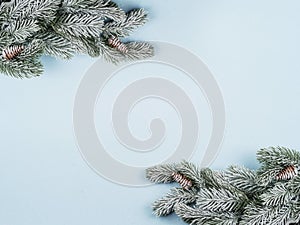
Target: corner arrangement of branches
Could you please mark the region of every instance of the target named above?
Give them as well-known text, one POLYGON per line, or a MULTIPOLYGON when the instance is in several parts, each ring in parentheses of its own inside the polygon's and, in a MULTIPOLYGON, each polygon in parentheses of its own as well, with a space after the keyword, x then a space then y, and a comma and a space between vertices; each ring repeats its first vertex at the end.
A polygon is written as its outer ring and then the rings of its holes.
POLYGON ((261 149, 257 154, 258 161, 261 163, 261 167, 256 171, 240 166, 230 166, 227 170, 221 171, 213 171, 207 168, 201 169, 188 162, 155 166, 146 170, 146 175, 149 180, 156 183, 168 183, 175 182, 179 183, 181 187, 174 188, 164 197, 156 201, 153 205, 154 214, 158 216, 166 216, 174 212, 186 222, 193 225, 220 225, 275 225, 300 224, 300 174, 298 173, 300 164, 300 152, 282 147, 261 149))
POLYGON ((68 59, 77 54, 87 54, 93 57, 101 56, 105 59, 113 63, 117 63, 126 60, 136 60, 146 58, 153 55, 153 48, 150 44, 143 42, 132 42, 124 43, 121 39, 128 36, 137 28, 145 23, 147 19, 146 12, 142 9, 136 9, 126 12, 119 8, 117 4, 109 0, 0 0, 0 48, 2 52, 2 56, 0 62, 0 72, 17 78, 29 78, 41 75, 43 72, 43 67, 40 61, 40 55, 48 55, 64 59, 68 59))

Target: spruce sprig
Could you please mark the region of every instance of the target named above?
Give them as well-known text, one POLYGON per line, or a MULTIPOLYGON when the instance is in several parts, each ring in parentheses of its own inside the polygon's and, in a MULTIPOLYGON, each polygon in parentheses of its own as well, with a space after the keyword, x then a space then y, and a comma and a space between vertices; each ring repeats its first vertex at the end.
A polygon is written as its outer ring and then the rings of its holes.
POLYGON ((128 12, 123 11, 116 3, 109 0, 12 0, 9 4, 4 2, 0 3, 0 49, 4 55, 14 46, 24 46, 25 50, 20 54, 9 53, 14 57, 2 57, 0 60, 0 72, 17 78, 28 78, 38 76, 43 73, 43 69, 40 59, 40 55, 48 55, 64 59, 69 59, 76 54, 87 54, 92 57, 97 57, 101 56, 105 59, 113 63, 118 63, 125 60, 137 60, 146 58, 153 55, 153 48, 150 44, 143 42, 133 42, 123 43, 128 51, 122 52, 116 47, 109 45, 108 40, 113 37, 118 39, 126 37, 132 32, 146 22, 147 18, 147 13, 142 9, 134 9, 128 12))
POLYGON ((156 201, 153 208, 156 215, 161 216, 165 216, 173 212, 173 211, 186 222, 190 224, 197 225, 207 224, 212 225, 222 224, 231 225, 251 225, 255 224, 268 225, 273 225, 300 224, 300 174, 298 173, 300 158, 300 154, 298 151, 282 147, 270 147, 258 151, 257 157, 262 166, 257 171, 248 169, 241 166, 231 166, 227 169, 223 171, 213 171, 207 168, 198 168, 194 165, 185 161, 181 163, 160 165, 147 169, 146 176, 150 181, 157 183, 167 183, 174 182, 171 176, 172 172, 176 171, 189 178, 193 183, 191 191, 179 187, 174 190, 164 198, 156 201))

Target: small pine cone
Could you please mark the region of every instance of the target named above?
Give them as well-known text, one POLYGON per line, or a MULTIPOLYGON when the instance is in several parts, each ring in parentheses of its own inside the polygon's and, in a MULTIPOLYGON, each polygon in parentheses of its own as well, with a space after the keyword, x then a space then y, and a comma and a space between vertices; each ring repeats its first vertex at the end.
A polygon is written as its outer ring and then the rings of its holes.
POLYGON ((2 53, 2 57, 7 60, 11 60, 20 54, 25 48, 23 45, 13 45, 15 46, 10 46, 4 49, 3 49, 2 53))
POLYGON ((292 165, 288 166, 282 170, 277 174, 275 178, 277 181, 284 180, 289 180, 295 177, 298 173, 298 168, 295 166, 292 165))
POLYGON ((172 176, 174 180, 175 181, 181 185, 183 189, 186 189, 187 190, 191 188, 192 186, 193 185, 191 180, 190 180, 186 177, 179 173, 173 173, 172 176))
POLYGON ((108 40, 108 44, 112 47, 123 53, 127 53, 128 51, 127 46, 123 43, 116 37, 110 37, 108 40))

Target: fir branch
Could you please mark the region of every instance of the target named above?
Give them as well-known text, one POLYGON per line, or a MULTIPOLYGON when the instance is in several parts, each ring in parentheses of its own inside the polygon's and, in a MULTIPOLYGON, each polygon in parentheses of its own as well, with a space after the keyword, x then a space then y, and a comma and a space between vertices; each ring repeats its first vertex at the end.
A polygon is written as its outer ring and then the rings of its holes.
POLYGON ((98 16, 100 15, 100 18, 105 19, 103 20, 109 19, 113 21, 122 21, 126 19, 126 15, 124 11, 118 7, 115 3, 108 1, 99 1, 92 0, 94 1, 67 1, 63 2, 62 9, 60 10, 70 13, 83 13, 98 16))
POLYGON ((61 0, 26 0, 28 1, 22 0, 13 0, 12 2, 9 6, 5 5, 3 7, 1 11, 2 11, 7 15, 10 20, 34 19, 42 18, 45 20, 49 20, 54 19, 57 11, 58 10, 61 3, 61 0))
POLYGON ((127 60, 138 60, 153 56, 153 48, 150 44, 141 42, 133 42, 122 45, 126 51, 118 51, 122 48, 117 49, 110 46, 107 40, 110 29, 106 24, 117 26, 118 30, 128 34, 146 21, 146 13, 142 10, 134 10, 126 13, 115 3, 109 0, 15 0, 10 4, 1 4, 0 23, 0 48, 2 51, 8 47, 13 46, 24 46, 26 47, 23 53, 18 55, 19 65, 14 61, 17 59, 1 62, 0 70, 8 75, 12 75, 15 71, 15 77, 31 77, 35 74, 30 68, 37 69, 35 75, 39 75, 42 71, 40 63, 36 58, 44 54, 67 59, 71 58, 76 53, 83 54, 87 54, 93 57, 103 56, 107 60, 114 63, 118 63, 127 60), (33 62, 28 62, 28 58, 35 58, 33 62), (20 68, 27 63, 23 70, 20 68), (21 75, 21 70, 26 74, 21 75))
MULTIPOLYGON (((298 163, 299 153, 294 150, 279 147, 259 150, 258 157, 263 166, 257 172, 244 168, 245 167, 231 166, 225 172, 213 171, 207 168, 199 170, 195 165, 184 161, 168 170, 170 175, 172 169, 194 181, 197 180, 200 185, 193 189, 194 196, 189 196, 196 201, 186 203, 182 200, 174 201, 177 203, 172 205, 172 199, 180 199, 181 194, 174 192, 156 203, 158 211, 157 215, 165 215, 171 213, 174 209, 176 214, 186 222, 193 225, 198 224, 225 224, 248 225, 258 224, 259 225, 300 225, 300 176, 295 169, 298 168, 298 163)), ((171 182, 170 176, 164 176, 160 177, 166 167, 156 166, 154 177, 156 181, 166 181, 171 182)), ((181 189, 182 192, 186 190, 181 189)))
POLYGON ((291 217, 288 224, 293 225, 299 225, 300 223, 300 206, 299 195, 296 200, 298 201, 294 202, 293 202, 291 210, 291 217))
POLYGON ((30 0, 26 1, 22 0, 13 0, 11 5, 9 7, 5 6, 3 10, 6 14, 7 15, 8 15, 10 20, 22 18, 22 16, 28 5, 29 4, 32 2, 34 2, 34 0, 30 0))
POLYGON ((23 42, 29 37, 36 33, 40 28, 38 24, 38 21, 34 20, 25 19, 23 20, 18 20, 9 24, 4 30, 5 31, 11 36, 15 39, 15 42, 23 42))
POLYGON ((51 21, 56 17, 57 10, 58 10, 61 3, 61 0, 35 0, 33 1, 29 1, 27 5, 25 10, 22 11, 18 19, 41 19, 51 21))
POLYGON ((1 31, 0 34, 0 48, 2 49, 10 45, 11 43, 11 41, 10 41, 6 32, 1 31))
POLYGON ((190 163, 186 161, 181 162, 183 163, 172 164, 168 164, 156 166, 149 168, 146 171, 146 178, 152 182, 157 183, 169 183, 174 182, 174 174, 179 173, 187 178, 192 180, 193 184, 200 186, 201 186, 203 182, 201 179, 201 171, 191 163, 190 163))
MULTIPOLYGON (((68 7, 81 8, 81 7, 86 8, 90 5, 88 4, 94 4, 92 3, 96 0, 62 0, 62 8, 68 7)), ((103 1, 98 1, 101 2, 103 1)))
POLYGON ((40 40, 44 42, 43 47, 44 45, 44 54, 56 57, 58 58, 69 59, 76 53, 76 50, 73 44, 67 39, 63 37, 58 34, 53 34, 54 31, 42 35, 37 37, 40 40), (46 36, 47 38, 44 37, 46 36))
POLYGON ((164 216, 168 215, 174 211, 174 207, 178 204, 180 203, 189 204, 194 203, 196 200, 195 194, 195 190, 184 190, 180 188, 174 188, 173 190, 164 197, 154 202, 153 207, 154 214, 157 216, 164 216))
POLYGON ((92 57, 96 57, 100 56, 100 47, 97 39, 91 38, 82 38, 78 37, 80 38, 71 38, 70 40, 74 47, 78 53, 87 54, 92 57))
POLYGON ((28 44, 18 57, 19 60, 26 60, 28 58, 35 58, 37 61, 39 56, 40 57, 43 52, 43 42, 41 40, 35 39, 28 44))
POLYGON ((258 181, 257 179, 256 172, 242 166, 230 166, 225 172, 225 174, 224 174, 227 179, 229 183, 241 191, 242 191, 248 194, 248 195, 252 195, 253 193, 257 193, 261 192, 265 190, 265 186, 261 185, 258 181))
POLYGON ((152 57, 154 54, 154 49, 152 45, 146 42, 130 42, 126 44, 126 46, 128 50, 123 61, 128 59, 131 60, 135 61, 136 60, 140 60, 152 57))
POLYGON ((27 60, 19 60, 1 61, 0 64, 0 72, 12 77, 19 78, 30 78, 40 76, 43 72, 43 67, 41 63, 34 58, 33 59, 29 58, 25 59, 27 60))
POLYGON ((280 209, 277 213, 277 214, 272 217, 269 223, 271 225, 275 224, 278 225, 284 225, 288 224, 288 223, 290 220, 292 212, 292 209, 290 207, 286 206, 285 206, 281 208, 280 209))
POLYGON ((215 225, 219 224, 226 225, 237 225, 238 220, 237 216, 231 213, 227 213, 227 212, 222 214, 218 213, 213 213, 208 211, 204 211, 201 209, 195 208, 182 203, 175 206, 175 213, 184 221, 190 224, 195 225, 204 225, 202 224, 209 225, 215 225))
POLYGON ((240 222, 240 225, 246 225, 261 224, 261 225, 265 224, 268 225, 274 215, 276 215, 278 209, 274 208, 263 208, 256 204, 249 204, 245 209, 240 222))
POLYGON ((243 208, 248 201, 249 201, 246 195, 233 189, 229 189, 203 188, 197 194, 197 200, 196 204, 198 208, 206 211, 221 212, 236 212, 243 208))
MULTIPOLYGON (((87 5, 89 6, 81 5, 83 2, 82 0, 82 3, 78 5, 83 8, 88 8, 90 13, 100 15, 102 19, 109 19, 115 21, 120 21, 126 19, 126 13, 121 9, 114 3, 110 1, 92 1, 92 2, 87 5)), ((85 4, 88 2, 84 1, 84 5, 85 4)))
POLYGON ((292 193, 296 195, 300 195, 300 175, 298 174, 291 182, 287 184, 290 189, 291 189, 292 193))
POLYGON ((97 37, 99 36, 101 31, 104 24, 103 20, 99 16, 95 15, 91 15, 79 13, 75 13, 77 14, 64 14, 60 16, 52 27, 57 33, 64 35, 68 35, 78 37, 90 38, 91 37, 97 37))
POLYGON ((287 204, 290 200, 291 200, 292 196, 290 192, 284 184, 280 183, 278 185, 277 183, 274 187, 270 189, 265 193, 261 195, 261 200, 262 198, 263 204, 267 207, 280 207, 287 204))
POLYGON ((120 62, 125 60, 125 58, 123 54, 119 51, 118 50, 113 48, 109 46, 103 41, 99 40, 98 44, 100 48, 100 55, 107 61, 116 64, 120 62))
POLYGON ((117 36, 120 37, 124 37, 128 36, 132 32, 139 27, 143 25, 147 22, 147 14, 145 10, 143 9, 136 9, 129 11, 126 15, 126 19, 122 21, 118 21, 118 20, 110 22, 105 24, 105 32, 109 35, 117 36))
POLYGON ((300 160, 300 155, 297 151, 282 147, 269 147, 271 148, 260 149, 262 150, 258 151, 257 156, 258 161, 262 164, 261 168, 259 168, 257 172, 260 182, 267 186, 268 185, 273 182, 276 177, 282 170, 291 165, 296 166, 298 167, 300 160))
POLYGON ((201 170, 201 176, 203 180, 203 183, 206 188, 214 188, 218 189, 225 188, 231 188, 233 187, 227 180, 224 172, 214 171, 208 168, 206 168, 201 170))
POLYGON ((203 180, 201 172, 201 170, 193 164, 189 162, 185 161, 184 161, 179 165, 178 170, 179 172, 185 176, 192 180, 193 184, 198 187, 202 187, 203 185, 203 180))
POLYGON ((103 41, 99 41, 100 53, 101 56, 106 60, 115 64, 128 60, 140 60, 151 57, 154 55, 154 51, 153 46, 152 47, 149 43, 139 42, 134 42, 126 43, 127 50, 126 54, 125 54, 121 52, 116 49, 106 45, 107 44, 103 41))
POLYGON ((300 161, 300 154, 298 151, 283 147, 268 147, 270 148, 261 149, 257 154, 257 159, 261 164, 267 168, 272 168, 281 167, 279 168, 285 167, 291 165, 298 165, 300 161))
POLYGON ((169 183, 174 182, 173 177, 173 173, 177 172, 177 164, 165 164, 163 165, 162 165, 151 167, 146 170, 146 178, 152 182, 155 183, 169 183))

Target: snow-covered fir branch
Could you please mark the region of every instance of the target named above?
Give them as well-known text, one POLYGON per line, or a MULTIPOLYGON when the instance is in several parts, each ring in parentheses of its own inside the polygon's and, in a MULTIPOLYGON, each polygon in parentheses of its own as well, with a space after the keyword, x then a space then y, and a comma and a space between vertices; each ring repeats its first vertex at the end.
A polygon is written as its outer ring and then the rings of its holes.
POLYGON ((76 54, 87 54, 93 57, 101 56, 112 63, 116 63, 127 60, 138 60, 153 56, 153 48, 150 44, 143 42, 132 42, 124 43, 121 39, 131 34, 134 30, 143 25, 147 19, 147 15, 144 9, 134 9, 128 12, 123 11, 116 3, 109 0, 12 0, 10 1, 1 1, 0 10, 0 48, 2 52, 2 57, 0 61, 0 72, 15 77, 19 78, 39 76, 43 73, 43 67, 40 61, 40 56, 43 54, 65 59, 69 59, 76 54), (23 46, 21 52, 12 50, 21 49, 19 46, 23 46))
POLYGON ((215 225, 219 224, 234 225, 275 225, 300 224, 300 175, 298 171, 300 167, 300 154, 298 151, 282 147, 270 147, 258 151, 257 157, 262 166, 256 171, 248 169, 242 166, 231 166, 227 169, 223 171, 213 171, 207 168, 198 168, 194 165, 185 161, 181 163, 162 165, 155 166, 147 169, 146 176, 150 181, 157 183, 163 183, 178 182, 172 178, 172 174, 176 172, 189 179, 192 183, 192 189, 187 189, 180 187, 174 189, 164 197, 156 201, 153 206, 154 213, 158 216, 165 216, 174 212, 186 222, 193 225, 215 225))

